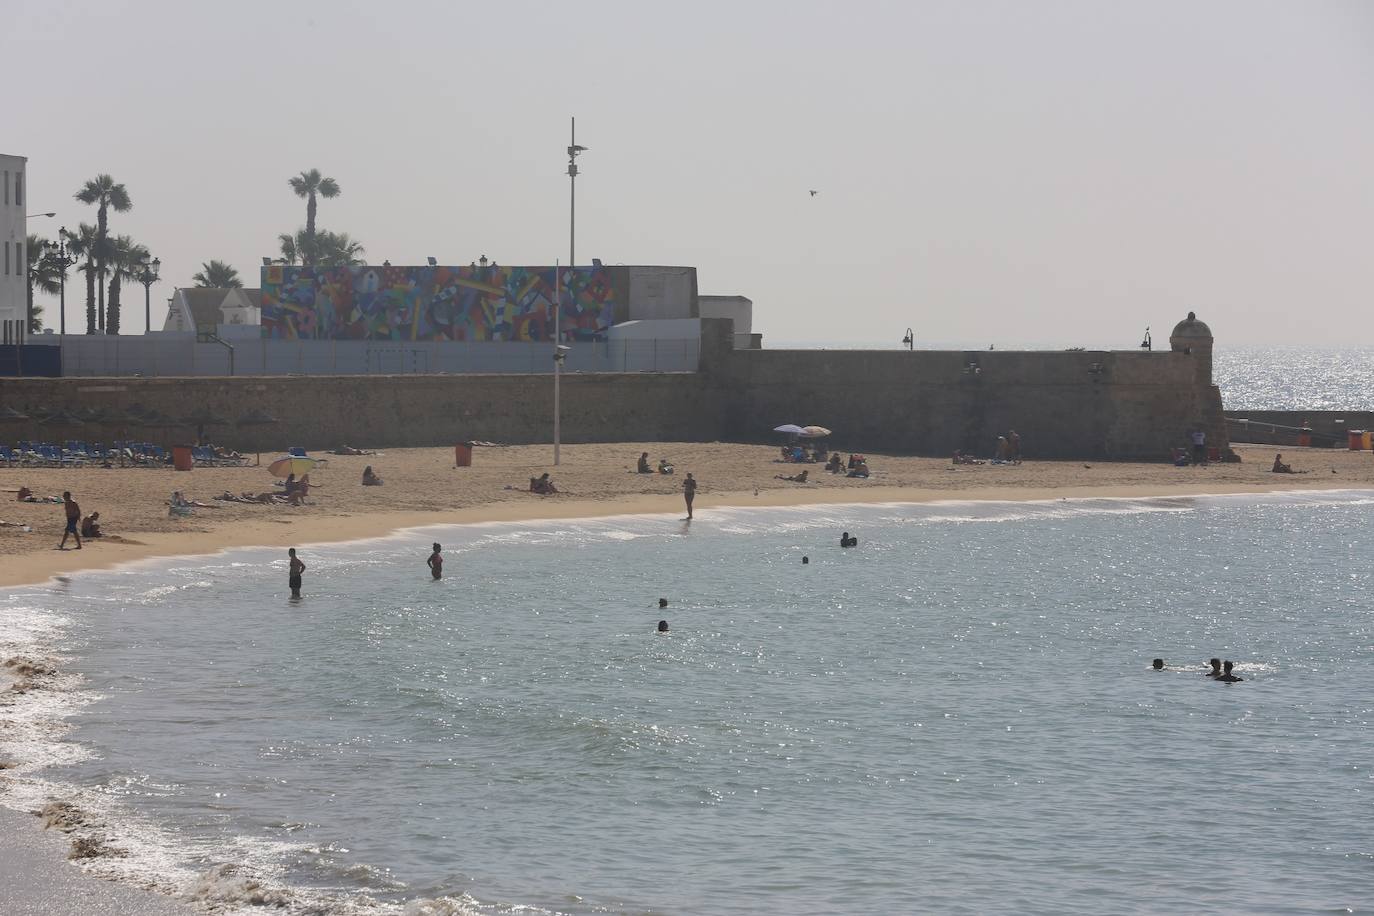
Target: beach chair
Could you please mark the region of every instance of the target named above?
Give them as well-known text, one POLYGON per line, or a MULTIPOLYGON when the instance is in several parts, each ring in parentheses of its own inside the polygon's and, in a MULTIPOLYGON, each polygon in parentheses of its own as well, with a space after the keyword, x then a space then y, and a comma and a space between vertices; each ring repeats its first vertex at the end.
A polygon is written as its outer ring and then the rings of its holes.
POLYGON ((7 467, 11 467, 21 462, 19 457, 11 447, 0 445, 0 460, 3 460, 7 467))

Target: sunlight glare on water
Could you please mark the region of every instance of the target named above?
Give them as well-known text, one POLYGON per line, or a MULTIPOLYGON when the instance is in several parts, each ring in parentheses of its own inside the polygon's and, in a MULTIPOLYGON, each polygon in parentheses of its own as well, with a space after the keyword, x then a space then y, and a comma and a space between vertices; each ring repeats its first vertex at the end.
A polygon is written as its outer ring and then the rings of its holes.
POLYGON ((330 909, 361 893, 386 903, 442 897, 571 913, 770 913, 1330 911, 1374 901, 1374 816, 1368 754, 1374 690, 1370 493, 1262 497, 817 507, 706 511, 693 523, 658 517, 428 529, 385 540, 306 548, 305 600, 286 601, 283 552, 256 550, 146 565, 16 594, 33 613, 64 615, 77 667, 102 699, 78 713, 73 738, 96 751, 95 759, 46 774, 114 797, 126 815, 161 825, 196 868, 245 858, 330 909), (1244 684, 1218 685, 1200 674, 1211 655, 1237 659, 1244 684), (423 562, 432 539, 445 543, 447 579, 429 582, 423 562), (855 551, 837 547, 841 529, 861 537, 855 551), (1157 655, 1176 668, 1150 672, 1157 655))

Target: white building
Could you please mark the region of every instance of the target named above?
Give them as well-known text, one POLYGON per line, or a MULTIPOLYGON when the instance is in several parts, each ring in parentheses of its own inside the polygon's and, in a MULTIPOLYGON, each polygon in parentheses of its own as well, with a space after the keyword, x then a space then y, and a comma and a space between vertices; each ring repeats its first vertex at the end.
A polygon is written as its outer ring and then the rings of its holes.
POLYGON ((191 287, 177 289, 169 302, 169 308, 162 331, 188 333, 203 330, 213 331, 223 337, 228 328, 245 328, 244 333, 233 333, 232 336, 259 336, 261 321, 261 289, 191 287))
POLYGON ((26 157, 0 154, 0 182, 4 184, 0 199, 0 269, 0 343, 11 344, 22 342, 26 336, 27 305, 26 236, 26 157))
POLYGON ((716 295, 700 295, 699 300, 699 313, 701 318, 728 318, 734 321, 734 348, 739 349, 761 349, 761 336, 752 333, 752 302, 749 298, 739 295, 724 296, 716 295))

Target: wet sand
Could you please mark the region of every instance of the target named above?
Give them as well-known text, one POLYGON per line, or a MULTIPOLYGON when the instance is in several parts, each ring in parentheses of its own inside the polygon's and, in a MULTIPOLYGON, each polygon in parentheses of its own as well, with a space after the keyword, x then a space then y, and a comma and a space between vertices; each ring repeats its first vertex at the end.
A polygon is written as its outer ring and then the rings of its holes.
POLYGON ((1374 488, 1374 457, 1369 453, 1330 449, 1284 449, 1285 460, 1306 474, 1272 474, 1273 446, 1238 446, 1243 462, 1181 468, 1162 463, 1060 461, 954 467, 948 460, 869 454, 870 480, 827 474, 821 466, 782 464, 777 448, 723 443, 632 443, 563 446, 561 466, 553 467, 551 445, 475 449, 473 468, 455 468, 451 449, 399 449, 372 456, 332 456, 312 477, 311 506, 251 505, 213 500, 221 492, 272 491, 273 478, 264 467, 202 468, 183 473, 164 468, 0 468, 0 520, 33 528, 0 527, 0 587, 44 581, 52 576, 154 557, 211 553, 233 546, 286 546, 378 536, 400 528, 434 524, 651 513, 685 513, 680 482, 690 470, 699 482, 696 511, 708 514, 713 506, 766 506, 854 502, 915 502, 953 499, 1006 500, 1260 492, 1299 489, 1374 488), (71 491, 84 512, 99 511, 107 537, 87 542, 85 549, 57 551, 63 528, 62 505, 12 502, 20 485, 43 497, 71 491), (191 518, 169 518, 166 501, 177 490, 218 508, 197 509, 191 518), (677 467, 673 476, 634 474, 636 458, 647 450, 652 463, 665 456, 677 467), (529 478, 549 471, 561 492, 549 497, 527 493, 529 478), (361 472, 368 464, 386 481, 381 487, 361 487, 361 472), (806 484, 776 480, 804 469, 810 472, 806 484))

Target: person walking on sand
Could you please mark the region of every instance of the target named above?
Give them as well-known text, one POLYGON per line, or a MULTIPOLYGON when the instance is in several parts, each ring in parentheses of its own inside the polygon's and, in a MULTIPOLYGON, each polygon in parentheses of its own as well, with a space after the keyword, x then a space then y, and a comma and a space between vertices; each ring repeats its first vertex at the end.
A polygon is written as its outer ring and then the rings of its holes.
POLYGON ((82 549, 82 540, 78 528, 81 517, 81 510, 69 491, 64 491, 63 495, 66 523, 62 539, 58 549, 64 549, 69 535, 74 536, 76 543, 76 549, 82 549))
POLYGON ((697 483, 690 471, 686 476, 683 482, 683 492, 689 519, 693 519, 693 503, 697 487, 697 483))
POLYGON ((433 551, 427 560, 427 564, 431 571, 433 580, 438 580, 442 578, 442 573, 443 559, 441 553, 441 545, 437 542, 433 544, 433 551))
POLYGON ((301 598, 302 574, 307 567, 297 556, 295 548, 289 548, 289 586, 292 598, 301 598))

